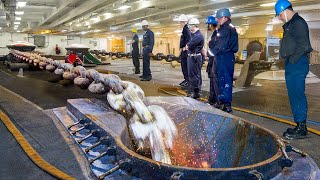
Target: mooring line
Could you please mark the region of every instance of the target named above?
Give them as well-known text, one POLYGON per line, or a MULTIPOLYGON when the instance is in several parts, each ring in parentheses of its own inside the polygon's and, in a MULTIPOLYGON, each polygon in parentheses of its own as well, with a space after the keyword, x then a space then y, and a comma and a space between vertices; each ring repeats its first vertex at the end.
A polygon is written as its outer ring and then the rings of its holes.
POLYGON ((71 177, 47 162, 39 155, 24 137, 21 133, 12 122, 8 116, 0 110, 0 119, 4 124, 9 131, 14 137, 22 148, 26 154, 34 163, 35 164, 44 171, 56 178, 58 179, 69 180, 75 180, 75 178, 71 177))

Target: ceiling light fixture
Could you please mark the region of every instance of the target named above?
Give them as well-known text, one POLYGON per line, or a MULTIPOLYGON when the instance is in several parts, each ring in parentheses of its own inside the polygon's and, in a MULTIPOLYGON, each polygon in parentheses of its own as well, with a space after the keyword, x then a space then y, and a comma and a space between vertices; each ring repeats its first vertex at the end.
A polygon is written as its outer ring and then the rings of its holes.
POLYGON ((100 18, 98 17, 94 18, 89 19, 94 22, 95 22, 95 23, 100 21, 100 18))
POLYGON ((131 6, 124 5, 124 6, 119 7, 118 10, 124 10, 130 8, 131 6))
POLYGON ((15 17, 15 20, 20 21, 21 19, 21 17, 15 17))
POLYGON ((20 24, 20 22, 14 22, 14 24, 20 24))
POLYGON ((16 6, 19 7, 25 7, 27 2, 17 2, 16 6))
POLYGON ((15 14, 18 15, 23 15, 24 13, 24 11, 16 11, 15 14))
POLYGON ((273 3, 267 3, 259 5, 262 7, 270 7, 275 5, 277 3, 275 2, 271 2, 273 3))
POLYGON ((159 32, 156 32, 153 34, 157 35, 161 35, 163 33, 159 32))

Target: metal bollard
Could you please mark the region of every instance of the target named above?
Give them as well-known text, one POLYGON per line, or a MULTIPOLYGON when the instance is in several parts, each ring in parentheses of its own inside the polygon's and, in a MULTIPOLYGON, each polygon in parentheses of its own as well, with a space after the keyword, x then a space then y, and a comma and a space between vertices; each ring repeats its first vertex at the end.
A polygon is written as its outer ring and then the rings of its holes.
POLYGON ((91 137, 100 137, 101 136, 101 132, 98 128, 97 130, 93 130, 90 134, 77 141, 79 144, 83 142, 85 140, 91 137))
POLYGON ((85 123, 83 127, 79 128, 79 129, 72 132, 70 133, 74 135, 75 134, 80 131, 84 129, 92 129, 93 128, 93 124, 91 122, 89 123, 85 123))
POLYGON ((111 141, 111 140, 109 136, 107 136, 102 138, 101 139, 101 140, 95 144, 90 147, 86 148, 85 151, 87 153, 92 149, 100 145, 104 145, 108 147, 109 145, 110 147, 111 141))
POLYGON ((126 159, 120 160, 115 167, 112 168, 103 174, 98 177, 99 179, 103 179, 107 176, 115 172, 120 169, 127 169, 129 168, 130 170, 130 164, 131 160, 127 158, 126 159))
POLYGON ((81 124, 89 123, 91 121, 88 119, 81 119, 80 121, 76 122, 73 124, 67 127, 69 129, 76 125, 81 124))
POLYGON ((94 158, 89 160, 90 165, 91 164, 95 161, 99 159, 104 156, 109 155, 115 155, 116 153, 116 146, 112 146, 107 148, 106 152, 101 153, 100 155, 94 158))
POLYGON ((285 147, 281 146, 280 147, 282 152, 284 156, 285 157, 281 159, 281 166, 284 167, 291 167, 293 164, 293 160, 289 157, 288 156, 285 150, 285 147))

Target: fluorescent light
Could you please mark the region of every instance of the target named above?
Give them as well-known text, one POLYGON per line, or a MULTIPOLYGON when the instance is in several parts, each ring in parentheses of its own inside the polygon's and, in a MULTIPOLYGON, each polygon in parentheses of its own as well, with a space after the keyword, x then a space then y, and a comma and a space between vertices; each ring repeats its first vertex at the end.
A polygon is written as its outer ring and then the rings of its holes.
POLYGON ((105 13, 104 16, 105 19, 108 19, 112 17, 112 13, 105 13))
POLYGON ((163 33, 159 32, 156 32, 153 34, 157 35, 161 35, 163 33))
POLYGON ((79 23, 75 25, 78 27, 83 26, 79 23))
POLYGON ((61 30, 61 32, 67 32, 67 30, 61 30))
POLYGON ((15 17, 16 20, 19 21, 21 20, 21 17, 15 17))
POLYGON ((267 3, 259 5, 262 7, 270 7, 275 5, 277 3, 275 2, 271 2, 273 3, 267 3))
POLYGON ((177 30, 173 32, 177 33, 181 33, 183 31, 181 30, 177 30))
POLYGON ((101 32, 101 30, 95 30, 92 32, 101 32))
POLYGON ((14 24, 20 24, 20 22, 14 22, 14 24))
POLYGON ((84 31, 82 32, 79 33, 81 34, 87 34, 89 32, 84 31))
POLYGON ((119 7, 118 10, 124 10, 130 8, 131 6, 124 5, 124 6, 119 7))
POLYGON ((27 2, 17 2, 16 6, 19 7, 25 7, 27 2))
POLYGON ((18 15, 23 15, 24 13, 24 11, 16 11, 15 14, 18 15))
POLYGON ((19 33, 22 31, 17 31, 19 33))
POLYGON ((94 18, 91 18, 90 20, 95 22, 95 23, 100 21, 100 18, 98 17, 94 18))

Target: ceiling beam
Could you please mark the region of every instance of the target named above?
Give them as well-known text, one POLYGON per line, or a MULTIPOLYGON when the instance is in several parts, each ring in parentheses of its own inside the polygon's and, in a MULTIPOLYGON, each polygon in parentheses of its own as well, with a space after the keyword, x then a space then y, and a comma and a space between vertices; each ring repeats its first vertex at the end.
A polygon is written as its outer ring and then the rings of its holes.
POLYGON ((98 8, 111 4, 115 3, 118 0, 86 0, 85 2, 78 7, 70 11, 66 14, 50 24, 49 27, 55 27, 60 25, 70 20, 85 14, 89 12, 91 12, 97 8, 98 8))
POLYGON ((42 26, 44 24, 48 21, 55 17, 55 16, 59 15, 59 13, 71 4, 78 1, 79 0, 65 0, 67 1, 62 1, 62 4, 54 10, 53 11, 51 14, 38 24, 38 26, 42 26))

